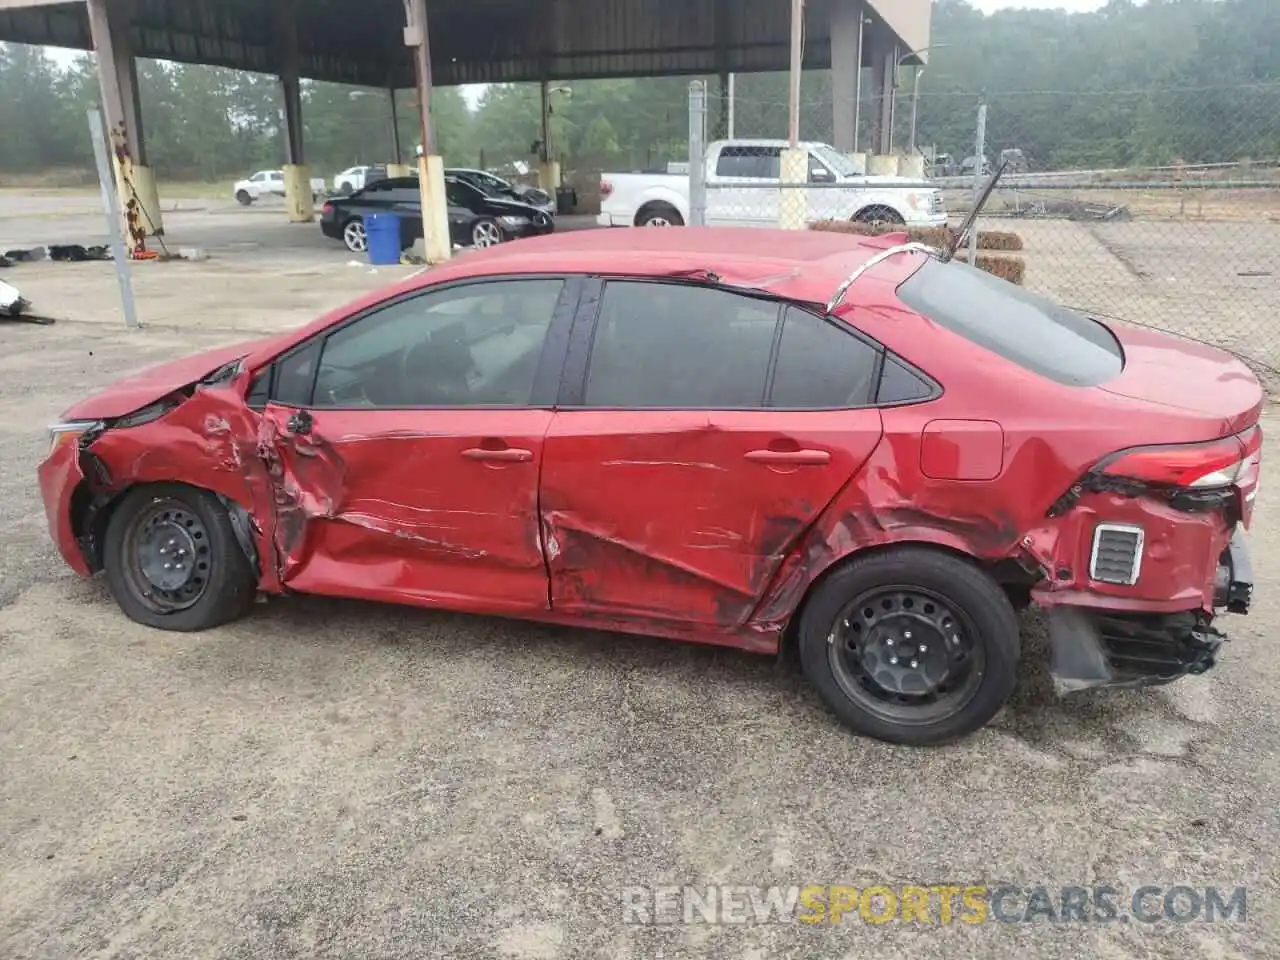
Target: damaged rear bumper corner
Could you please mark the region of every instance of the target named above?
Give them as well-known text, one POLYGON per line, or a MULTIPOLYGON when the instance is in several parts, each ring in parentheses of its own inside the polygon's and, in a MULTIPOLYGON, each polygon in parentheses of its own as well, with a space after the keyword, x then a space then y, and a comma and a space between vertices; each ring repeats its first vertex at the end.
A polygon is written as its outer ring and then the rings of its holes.
POLYGON ((1111 613, 1064 605, 1050 609, 1048 617, 1051 652, 1050 670, 1058 695, 1099 687, 1128 687, 1164 683, 1186 675, 1203 673, 1214 666, 1225 635, 1213 627, 1201 612, 1147 615, 1111 613))
MULTIPOLYGON (((1203 673, 1216 665, 1218 653, 1227 636, 1211 624, 1213 617, 1203 610, 1152 614, 1094 609, 1064 604, 1048 610, 1052 676, 1059 695, 1092 688, 1138 686, 1168 682, 1185 675, 1203 673)), ((1253 587, 1252 567, 1243 533, 1238 526, 1218 560, 1214 584, 1213 607, 1232 613, 1247 614, 1252 599, 1253 587)))

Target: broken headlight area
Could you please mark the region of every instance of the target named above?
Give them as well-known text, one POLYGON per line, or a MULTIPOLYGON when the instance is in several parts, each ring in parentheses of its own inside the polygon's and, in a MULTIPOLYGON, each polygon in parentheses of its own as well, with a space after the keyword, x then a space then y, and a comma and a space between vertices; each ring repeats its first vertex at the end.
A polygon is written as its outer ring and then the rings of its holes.
POLYGON ((1199 611, 1160 615, 1117 614, 1064 605, 1048 611, 1051 652, 1050 669, 1057 692, 1063 694, 1099 687, 1132 687, 1169 682, 1189 674, 1201 674, 1214 666, 1225 635, 1211 625, 1209 616, 1199 611))
POLYGON ((103 429, 104 424, 100 421, 83 420, 85 421, 69 421, 50 425, 47 430, 50 442, 50 454, 66 443, 81 444, 87 437, 91 443, 92 438, 103 429))

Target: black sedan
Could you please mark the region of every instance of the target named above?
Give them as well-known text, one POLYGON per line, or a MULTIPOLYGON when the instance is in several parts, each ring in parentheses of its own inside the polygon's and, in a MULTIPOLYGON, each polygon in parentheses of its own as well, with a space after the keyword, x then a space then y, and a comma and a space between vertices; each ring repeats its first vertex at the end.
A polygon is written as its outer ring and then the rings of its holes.
MULTIPOLYGON (((470 183, 448 176, 445 180, 451 242, 458 246, 488 247, 511 239, 548 233, 554 231, 554 219, 536 207, 513 199, 488 195, 470 183)), ((363 220, 367 215, 378 213, 394 213, 400 217, 401 247, 406 248, 423 235, 421 203, 418 180, 414 177, 382 179, 348 196, 331 198, 323 206, 320 224, 323 235, 342 241, 353 253, 367 250, 367 236, 363 220)))

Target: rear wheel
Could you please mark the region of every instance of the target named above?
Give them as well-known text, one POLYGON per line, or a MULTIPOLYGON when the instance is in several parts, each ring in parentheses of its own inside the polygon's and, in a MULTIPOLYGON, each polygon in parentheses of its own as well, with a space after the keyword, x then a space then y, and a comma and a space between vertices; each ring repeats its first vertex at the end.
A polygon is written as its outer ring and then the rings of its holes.
POLYGON ((252 203, 253 199, 249 192, 243 189, 236 192, 235 198, 240 205, 247 206, 252 203))
POLYGON ((671 205, 664 203, 652 203, 644 206, 638 212, 635 222, 637 226, 652 227, 662 227, 683 226, 684 222, 679 212, 671 205))
POLYGON ((857 212, 852 219, 857 222, 870 224, 881 223, 896 225, 902 225, 906 222, 898 212, 889 207, 881 205, 873 205, 857 212))
POLYGON ((941 743, 969 734, 986 724, 1006 701, 1015 684, 1019 647, 1018 624, 1011 604, 997 583, 971 563, 947 553, 923 547, 902 547, 856 559, 821 582, 806 605, 800 620, 800 653, 804 671, 829 707, 854 731, 886 741, 916 745, 941 743))
POLYGON ((356 218, 347 222, 343 229, 343 240, 348 250, 358 253, 364 253, 367 249, 368 241, 366 229, 361 219, 356 218))
POLYGON ((104 543, 104 563, 109 589, 126 615, 144 625, 175 631, 197 631, 216 626, 243 615, 252 603, 256 592, 254 571, 238 542, 229 515, 219 500, 208 492, 179 484, 156 484, 137 488, 126 495, 109 518, 104 543))

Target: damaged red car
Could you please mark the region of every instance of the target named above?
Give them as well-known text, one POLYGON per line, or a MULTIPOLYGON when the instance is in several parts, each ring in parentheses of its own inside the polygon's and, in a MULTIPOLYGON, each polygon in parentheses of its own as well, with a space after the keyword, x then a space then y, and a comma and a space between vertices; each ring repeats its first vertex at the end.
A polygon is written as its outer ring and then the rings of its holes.
POLYGON ((719 644, 768 655, 792 649, 826 704, 854 730, 891 741, 934 744, 976 730, 995 714, 1013 689, 1020 652, 1018 609, 1033 603, 1049 612, 1051 670, 1061 690, 1161 682, 1211 668, 1223 639, 1221 613, 1248 611, 1252 580, 1245 542, 1259 476, 1261 386, 1242 362, 1208 347, 1085 315, 913 244, 816 232, 690 229, 563 234, 478 252, 336 311, 295 332, 178 361, 129 379, 67 410, 39 476, 51 533, 66 561, 83 577, 102 571, 125 614, 155 628, 201 631, 245 614, 257 594, 305 593, 393 602, 719 644))

